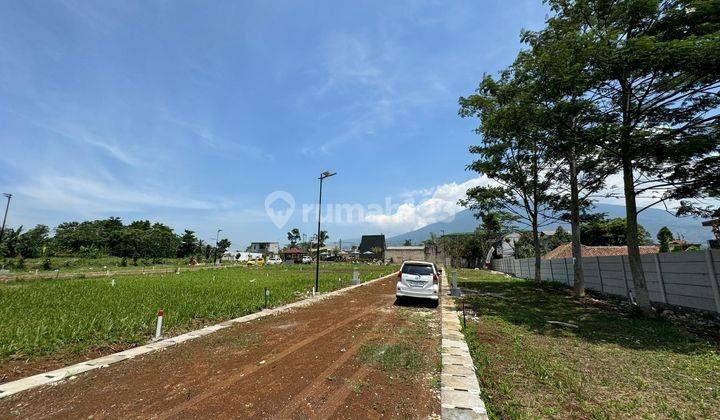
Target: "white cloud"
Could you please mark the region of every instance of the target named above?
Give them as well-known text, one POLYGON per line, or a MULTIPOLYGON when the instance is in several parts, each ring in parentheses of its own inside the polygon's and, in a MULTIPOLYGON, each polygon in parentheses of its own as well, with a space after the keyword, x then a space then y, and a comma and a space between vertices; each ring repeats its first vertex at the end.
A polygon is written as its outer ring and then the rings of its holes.
POLYGON ((183 209, 199 209, 204 210, 216 208, 213 204, 206 201, 189 198, 181 198, 158 191, 151 191, 141 188, 134 188, 117 183, 69 176, 48 175, 35 178, 29 183, 21 185, 14 189, 20 195, 30 198, 37 203, 37 207, 56 210, 60 209, 87 215, 97 213, 111 211, 133 211, 143 209, 148 206, 183 209))
POLYGON ((392 214, 371 214, 366 217, 366 221, 388 232, 397 233, 414 230, 436 222, 451 220, 463 207, 458 204, 458 200, 464 197, 467 190, 473 187, 483 185, 491 185, 492 183, 485 175, 460 183, 455 182, 441 185, 430 189, 416 190, 414 196, 427 197, 416 203, 411 201, 401 204, 392 214))
POLYGON ((82 125, 67 122, 42 125, 49 130, 64 137, 98 148, 110 156, 119 161, 131 166, 138 166, 143 162, 125 148, 121 147, 113 141, 101 138, 82 125))

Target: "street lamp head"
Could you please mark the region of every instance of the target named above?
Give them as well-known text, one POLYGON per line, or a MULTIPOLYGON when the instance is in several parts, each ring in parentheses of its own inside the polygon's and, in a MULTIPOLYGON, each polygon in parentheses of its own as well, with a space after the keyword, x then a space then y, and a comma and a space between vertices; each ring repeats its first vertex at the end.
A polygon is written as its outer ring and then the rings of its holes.
POLYGON ((330 171, 326 171, 321 174, 321 179, 322 179, 336 175, 336 173, 331 173, 330 171))
POLYGON ((12 196, 12 194, 10 193, 3 193, 4 196, 8 198, 11 198, 12 196))

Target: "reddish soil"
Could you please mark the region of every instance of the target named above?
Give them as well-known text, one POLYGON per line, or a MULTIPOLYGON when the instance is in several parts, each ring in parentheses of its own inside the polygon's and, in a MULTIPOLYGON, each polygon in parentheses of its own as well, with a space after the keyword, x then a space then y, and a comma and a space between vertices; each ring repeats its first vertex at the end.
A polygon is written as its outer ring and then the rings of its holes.
POLYGON ((420 306, 404 308, 395 305, 394 280, 390 278, 312 305, 239 325, 168 349, 88 373, 61 384, 34 389, 0 400, 0 416, 30 418, 188 418, 228 417, 241 418, 361 418, 395 417, 424 418, 438 415, 440 411, 438 393, 431 384, 438 379, 439 346, 439 310, 420 306), (412 341, 412 348, 427 361, 420 370, 384 369, 359 357, 358 352, 366 345, 392 344, 412 341), (415 315, 424 318, 425 326, 418 330, 415 315))

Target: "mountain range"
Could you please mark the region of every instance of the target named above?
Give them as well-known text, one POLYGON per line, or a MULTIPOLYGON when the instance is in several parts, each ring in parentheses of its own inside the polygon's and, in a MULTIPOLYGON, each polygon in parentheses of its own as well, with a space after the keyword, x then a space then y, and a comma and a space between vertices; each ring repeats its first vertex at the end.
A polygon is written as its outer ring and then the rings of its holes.
MULTIPOLYGON (((667 226, 673 233, 676 238, 681 237, 690 242, 706 245, 708 240, 713 238, 711 230, 701 225, 701 220, 693 217, 685 217, 679 218, 664 210, 654 208, 650 208, 640 213, 638 218, 640 223, 650 234, 653 240, 656 240, 656 234, 663 226, 667 226)), ((467 209, 455 214, 453 218, 428 225, 413 231, 387 238, 387 245, 401 245, 408 239, 414 244, 418 244, 429 238, 430 234, 434 233, 439 236, 443 234, 471 232, 480 224, 471 210, 467 209)), ((625 217, 625 207, 620 205, 597 203, 592 211, 604 213, 610 218, 625 217)), ((542 228, 542 230, 554 230, 560 225, 569 230, 569 225, 565 223, 554 223, 542 228)))

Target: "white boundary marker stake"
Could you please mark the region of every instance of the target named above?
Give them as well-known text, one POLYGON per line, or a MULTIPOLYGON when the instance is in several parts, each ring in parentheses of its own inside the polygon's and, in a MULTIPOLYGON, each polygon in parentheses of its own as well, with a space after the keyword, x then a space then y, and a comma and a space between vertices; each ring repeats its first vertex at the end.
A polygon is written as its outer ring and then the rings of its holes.
POLYGON ((0 385, 0 399, 40 386, 56 383, 85 372, 104 367, 145 354, 163 350, 168 347, 201 337, 232 326, 268 316, 282 313, 297 308, 309 306, 326 299, 341 295, 353 289, 396 277, 397 272, 385 276, 318 296, 317 298, 300 300, 283 306, 258 312, 193 331, 177 336, 154 342, 120 352, 57 369, 9 382, 0 385))
POLYGON ((163 309, 159 309, 157 313, 157 320, 155 336, 155 340, 159 340, 161 336, 164 313, 163 309))
POLYGON ((450 288, 447 277, 447 269, 443 269, 442 276, 442 286, 440 298, 440 303, 442 310, 442 361, 441 384, 441 419, 488 419, 486 408, 480 396, 480 389, 472 359, 461 328, 457 306, 454 298, 449 294, 450 288))

